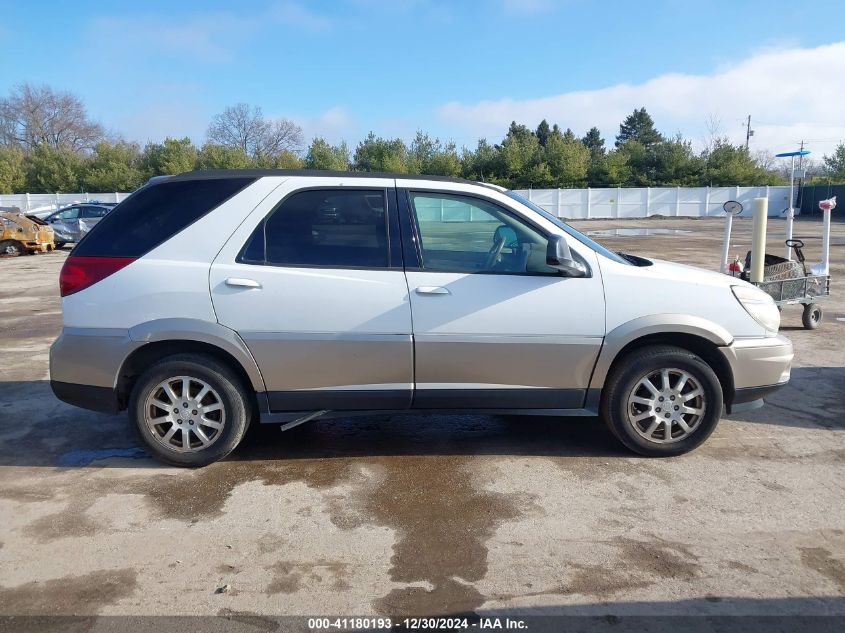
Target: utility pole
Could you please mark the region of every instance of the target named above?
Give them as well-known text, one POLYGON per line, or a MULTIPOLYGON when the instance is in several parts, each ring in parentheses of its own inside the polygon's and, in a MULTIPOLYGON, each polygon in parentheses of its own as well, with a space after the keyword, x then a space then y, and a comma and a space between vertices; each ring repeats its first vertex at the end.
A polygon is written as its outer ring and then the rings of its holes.
POLYGON ((750 137, 754 135, 754 131, 751 128, 751 115, 749 114, 747 118, 746 127, 747 129, 746 136, 745 148, 747 152, 749 149, 749 143, 750 137))

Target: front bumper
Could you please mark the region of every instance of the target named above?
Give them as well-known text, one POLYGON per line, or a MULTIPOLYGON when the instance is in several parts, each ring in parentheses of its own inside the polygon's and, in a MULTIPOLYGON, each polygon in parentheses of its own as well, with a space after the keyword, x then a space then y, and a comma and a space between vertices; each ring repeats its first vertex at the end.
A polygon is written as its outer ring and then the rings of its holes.
POLYGON ((736 338, 731 345, 719 348, 730 368, 733 380, 733 391, 725 395, 725 402, 729 413, 740 409, 753 408, 763 403, 761 399, 789 382, 793 352, 791 340, 779 335, 774 337, 762 338, 736 338))

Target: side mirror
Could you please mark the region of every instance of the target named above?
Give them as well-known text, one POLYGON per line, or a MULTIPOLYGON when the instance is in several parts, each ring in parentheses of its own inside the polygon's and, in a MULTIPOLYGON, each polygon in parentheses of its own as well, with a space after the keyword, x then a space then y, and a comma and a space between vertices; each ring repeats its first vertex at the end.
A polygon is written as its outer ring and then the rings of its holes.
POLYGON ((549 266, 557 269, 566 276, 573 277, 584 277, 588 274, 585 266, 573 258, 571 251, 565 239, 562 236, 554 235, 549 238, 547 249, 546 264, 549 266))

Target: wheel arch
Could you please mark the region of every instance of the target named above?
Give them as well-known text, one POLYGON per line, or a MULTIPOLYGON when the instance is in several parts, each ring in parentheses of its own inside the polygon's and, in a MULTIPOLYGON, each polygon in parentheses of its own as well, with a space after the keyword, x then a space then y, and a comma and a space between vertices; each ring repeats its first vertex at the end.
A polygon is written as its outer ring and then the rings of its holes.
POLYGON ((591 387, 603 390, 607 379, 619 361, 636 349, 652 345, 670 345, 684 349, 701 357, 715 372, 721 385, 724 399, 727 405, 734 391, 734 382, 731 367, 719 348, 730 345, 734 339, 722 326, 704 319, 682 315, 655 315, 634 320, 618 327, 608 334, 599 356, 591 381, 591 387))
POLYGON ((151 364, 168 356, 183 353, 197 353, 209 355, 228 366, 239 375, 244 385, 254 393, 264 392, 265 388, 262 375, 249 349, 236 332, 218 324, 190 319, 162 319, 137 326, 129 330, 130 339, 142 344, 125 358, 118 373, 117 391, 121 406, 125 405, 135 380, 151 364))

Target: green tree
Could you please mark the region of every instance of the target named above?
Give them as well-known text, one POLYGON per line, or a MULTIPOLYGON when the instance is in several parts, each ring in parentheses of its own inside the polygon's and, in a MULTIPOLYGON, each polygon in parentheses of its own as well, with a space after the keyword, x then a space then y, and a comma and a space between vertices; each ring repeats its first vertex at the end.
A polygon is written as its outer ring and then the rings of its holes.
POLYGON ((26 170, 25 159, 23 151, 17 147, 13 146, 0 146, 0 193, 14 193, 23 191, 26 183, 26 170))
POLYGON ((95 145, 93 153, 86 163, 83 178, 83 185, 87 191, 100 192, 119 192, 132 191, 143 184, 144 178, 140 165, 141 161, 141 154, 139 146, 134 143, 101 141, 95 145))
POLYGON ((704 170, 703 159, 693 153, 691 143, 684 140, 679 134, 674 138, 656 143, 646 148, 650 165, 649 169, 651 177, 649 184, 658 185, 694 186, 701 184, 701 177, 704 170))
POLYGON ((61 147, 57 148, 44 144, 35 146, 26 157, 26 181, 25 185, 28 191, 34 193, 79 192, 82 188, 83 158, 71 149, 61 147))
POLYGON ((225 169, 241 169, 253 167, 253 161, 240 147, 223 145, 208 141, 202 147, 198 153, 197 157, 196 168, 202 170, 225 169))
POLYGON ((409 149, 408 156, 408 168, 410 172, 429 175, 458 176, 461 172, 461 161, 457 153, 456 147, 453 142, 443 143, 437 138, 432 139, 428 134, 418 131, 409 149))
POLYGON ((717 139, 710 152, 702 156, 705 163, 704 179, 706 184, 717 186, 733 185, 748 186, 772 184, 779 184, 783 181, 778 175, 763 169, 756 163, 744 146, 734 146, 726 139, 717 139))
POLYGON ((162 175, 177 174, 193 170, 196 166, 198 155, 197 149, 189 138, 176 139, 168 137, 161 143, 150 143, 145 147, 141 161, 142 169, 147 177, 162 175))
POLYGON ((541 146, 545 146, 548 139, 551 133, 551 129, 546 119, 543 119, 538 126, 535 133, 541 146))
POLYGON ((633 139, 628 139, 617 147, 617 152, 623 156, 628 169, 628 178, 623 184, 640 187, 652 185, 653 180, 653 166, 651 162, 651 156, 646 147, 638 141, 633 139))
POLYGON ((384 139, 380 137, 376 137, 374 133, 370 132, 365 140, 360 142, 355 151, 353 162, 355 170, 395 173, 408 173, 408 151, 404 142, 400 139, 384 139))
POLYGON ((254 160, 255 166, 259 168, 274 169, 302 169, 304 165, 304 161, 294 152, 288 150, 284 150, 275 155, 258 155, 254 160))
POLYGON ((461 175, 467 179, 486 182, 500 183, 501 173, 501 158, 499 148, 491 144, 485 139, 480 139, 474 151, 463 147, 461 158, 461 175))
POLYGON ((601 135, 600 130, 596 127, 592 127, 581 140, 584 145, 589 151, 589 161, 587 177, 588 183, 597 183, 602 181, 606 153, 605 146, 605 142, 601 135))
POLYGON ((535 185, 531 179, 531 169, 539 160, 539 150, 540 146, 536 135, 525 126, 512 122, 509 130, 500 147, 501 162, 503 170, 503 179, 513 187, 530 187, 535 185))
POLYGON ((648 146, 662 140, 662 136, 655 128, 653 120, 644 107, 633 111, 620 125, 619 133, 616 138, 616 147, 623 145, 626 141, 633 140, 638 142, 644 146, 648 146))
POLYGON ((588 176, 590 185, 602 187, 627 185, 631 180, 631 170, 628 160, 628 156, 625 152, 618 150, 611 150, 599 158, 594 164, 591 160, 588 176))
POLYGON ((832 155, 823 157, 824 171, 824 175, 833 182, 841 183, 845 183, 845 143, 839 143, 835 149, 832 155))
POLYGON ((600 130, 596 127, 592 127, 581 140, 585 147, 590 151, 591 155, 603 155, 605 152, 605 142, 601 135, 600 130))
POLYGON ((590 153, 586 146, 572 134, 570 129, 562 135, 558 133, 552 133, 549 137, 542 153, 542 163, 547 166, 552 179, 552 186, 559 187, 573 187, 582 186, 586 181, 590 157, 590 153))
POLYGON ((349 170, 349 151, 345 141, 334 147, 321 137, 317 137, 312 140, 307 152, 304 163, 306 168, 311 169, 342 171, 349 170))
POLYGON ((631 169, 626 156, 623 152, 614 150, 607 153, 604 160, 603 172, 605 184, 611 184, 622 185, 630 182, 631 176, 631 169))

